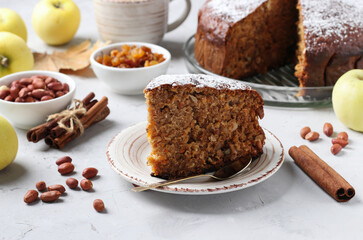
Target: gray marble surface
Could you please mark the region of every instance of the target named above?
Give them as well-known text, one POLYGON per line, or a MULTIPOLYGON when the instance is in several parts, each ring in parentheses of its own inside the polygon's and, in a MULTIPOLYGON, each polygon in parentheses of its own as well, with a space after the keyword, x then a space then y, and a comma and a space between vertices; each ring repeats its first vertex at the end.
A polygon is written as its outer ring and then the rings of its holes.
MULTIPOLYGON (((341 124, 335 116, 332 108, 318 109, 294 109, 265 107, 265 117, 261 122, 262 126, 273 132, 282 142, 286 152, 293 145, 307 144, 333 167, 355 187, 356 195, 349 203, 338 203, 329 196, 298 168, 288 155, 281 169, 269 179, 252 187, 231 193, 203 196, 183 196, 150 191, 142 193, 136 193, 129 191, 132 186, 111 169, 106 160, 106 148, 112 137, 122 130, 136 123, 146 120, 146 108, 143 96, 123 96, 111 92, 95 77, 91 69, 82 71, 80 75, 71 75, 77 83, 76 97, 81 98, 91 91, 95 92, 98 98, 105 95, 109 97, 110 116, 104 121, 90 128, 84 135, 70 144, 61 151, 50 149, 42 142, 36 144, 27 142, 24 131, 17 129, 19 141, 19 150, 16 160, 8 167, 0 172, 0 239, 183 239, 362 239, 363 208, 362 199, 363 185, 362 134, 348 129, 341 124), (28 189, 33 189, 36 182, 42 180, 49 184, 64 183, 66 179, 58 174, 55 159, 68 154, 74 159, 76 170, 74 176, 80 180, 83 168, 90 166, 98 167, 100 177, 94 181, 94 191, 90 192, 67 190, 66 196, 52 204, 37 202, 28 206, 23 201, 23 197, 28 189), (299 137, 299 129, 307 125, 321 133, 323 125, 327 121, 331 122, 337 131, 347 131, 350 137, 350 144, 336 157, 330 153, 331 140, 323 135, 318 142, 308 143, 299 137), (100 214, 93 210, 92 203, 95 198, 103 199, 106 206, 106 212, 100 214)), ((183 59, 182 48, 184 42, 195 32, 197 21, 197 11, 203 1, 194 0, 191 13, 182 26, 170 33, 166 34, 161 45, 170 50, 173 58, 167 73, 174 74, 187 72, 183 59)), ((35 51, 50 51, 54 49, 62 49, 68 46, 55 48, 47 46, 36 35, 31 25, 31 12, 38 0, 0 0, 0 7, 8 7, 18 12, 26 23, 28 31, 28 44, 35 51)), ((81 11, 82 21, 78 32, 70 44, 74 44, 87 39, 97 40, 98 35, 93 12, 92 0, 75 0, 81 11)), ((171 19, 175 16, 182 4, 175 0, 171 4, 171 19)))

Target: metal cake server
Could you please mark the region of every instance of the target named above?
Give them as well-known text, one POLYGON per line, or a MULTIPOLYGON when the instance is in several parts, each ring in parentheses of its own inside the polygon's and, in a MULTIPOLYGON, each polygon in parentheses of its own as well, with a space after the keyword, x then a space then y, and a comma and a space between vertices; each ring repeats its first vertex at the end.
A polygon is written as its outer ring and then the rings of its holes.
POLYGON ((200 177, 210 177, 216 180, 220 181, 232 178, 238 175, 247 169, 250 165, 252 161, 252 157, 247 163, 243 161, 235 161, 228 165, 218 170, 213 174, 204 174, 192 176, 180 179, 165 180, 165 181, 160 182, 148 185, 149 186, 141 186, 132 188, 131 190, 136 192, 140 192, 154 188, 155 188, 172 184, 178 183, 183 181, 200 177))

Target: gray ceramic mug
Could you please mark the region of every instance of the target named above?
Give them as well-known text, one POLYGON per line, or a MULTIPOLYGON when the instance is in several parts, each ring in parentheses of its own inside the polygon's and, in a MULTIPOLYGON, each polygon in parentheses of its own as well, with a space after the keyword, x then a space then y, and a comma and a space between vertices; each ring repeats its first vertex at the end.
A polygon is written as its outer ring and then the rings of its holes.
POLYGON ((100 35, 103 40, 111 40, 112 42, 135 41, 154 43, 159 43, 162 39, 165 33, 173 30, 183 23, 190 11, 191 7, 191 0, 183 0, 186 4, 186 8, 182 11, 181 16, 176 19, 173 23, 168 23, 169 0, 94 0, 94 8, 98 30, 100 35))

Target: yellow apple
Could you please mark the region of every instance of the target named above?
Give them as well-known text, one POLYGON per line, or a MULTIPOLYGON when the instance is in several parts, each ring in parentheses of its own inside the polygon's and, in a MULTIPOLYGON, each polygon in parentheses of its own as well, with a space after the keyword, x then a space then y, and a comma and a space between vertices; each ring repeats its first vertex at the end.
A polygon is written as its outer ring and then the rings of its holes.
POLYGON ((347 127, 357 131, 363 131, 363 70, 354 69, 347 72, 341 76, 334 86, 332 96, 332 100, 334 111, 339 120, 347 127))
POLYGON ((13 33, 24 39, 25 43, 27 40, 27 30, 25 24, 20 16, 14 11, 10 9, 6 8, 0 8, 0 32, 4 31, 13 33))
POLYGON ((0 115, 0 170, 4 169, 7 166, 14 160, 17 154, 18 148, 18 139, 15 131, 11 124, 4 118, 0 115))
POLYGON ((34 65, 34 61, 33 56, 31 51, 28 47, 23 39, 16 35, 8 32, 0 32, 0 78, 8 74, 21 71, 32 70, 34 65))
POLYGON ((48 44, 53 45, 61 45, 66 43, 70 41, 76 33, 79 26, 80 20, 80 12, 76 4, 71 0, 41 0, 35 7, 32 14, 32 24, 35 31, 42 40, 48 44))

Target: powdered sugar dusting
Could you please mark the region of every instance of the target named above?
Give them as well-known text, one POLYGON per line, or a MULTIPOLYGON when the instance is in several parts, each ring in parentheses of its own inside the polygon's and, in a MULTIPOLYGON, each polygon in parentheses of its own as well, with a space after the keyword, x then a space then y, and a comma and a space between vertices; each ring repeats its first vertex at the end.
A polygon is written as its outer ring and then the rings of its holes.
POLYGON ((300 0, 301 8, 303 19, 303 24, 305 31, 306 46, 307 50, 320 49, 320 51, 325 48, 330 48, 332 47, 336 49, 343 48, 347 45, 351 46, 355 44, 358 48, 363 46, 363 42, 357 40, 362 37, 363 27, 363 0, 300 0))
POLYGON ((231 80, 220 77, 201 74, 185 74, 181 75, 162 75, 152 80, 146 87, 147 91, 158 87, 164 85, 180 86, 187 85, 192 85, 198 88, 202 88, 206 87, 213 88, 220 90, 224 89, 235 90, 251 90, 251 88, 245 84, 239 81, 235 80, 231 80))
POLYGON ((206 7, 211 9, 211 14, 216 15, 217 17, 231 22, 234 23, 244 18, 254 11, 263 3, 267 1, 268 0, 211 0, 206 3, 206 7))

